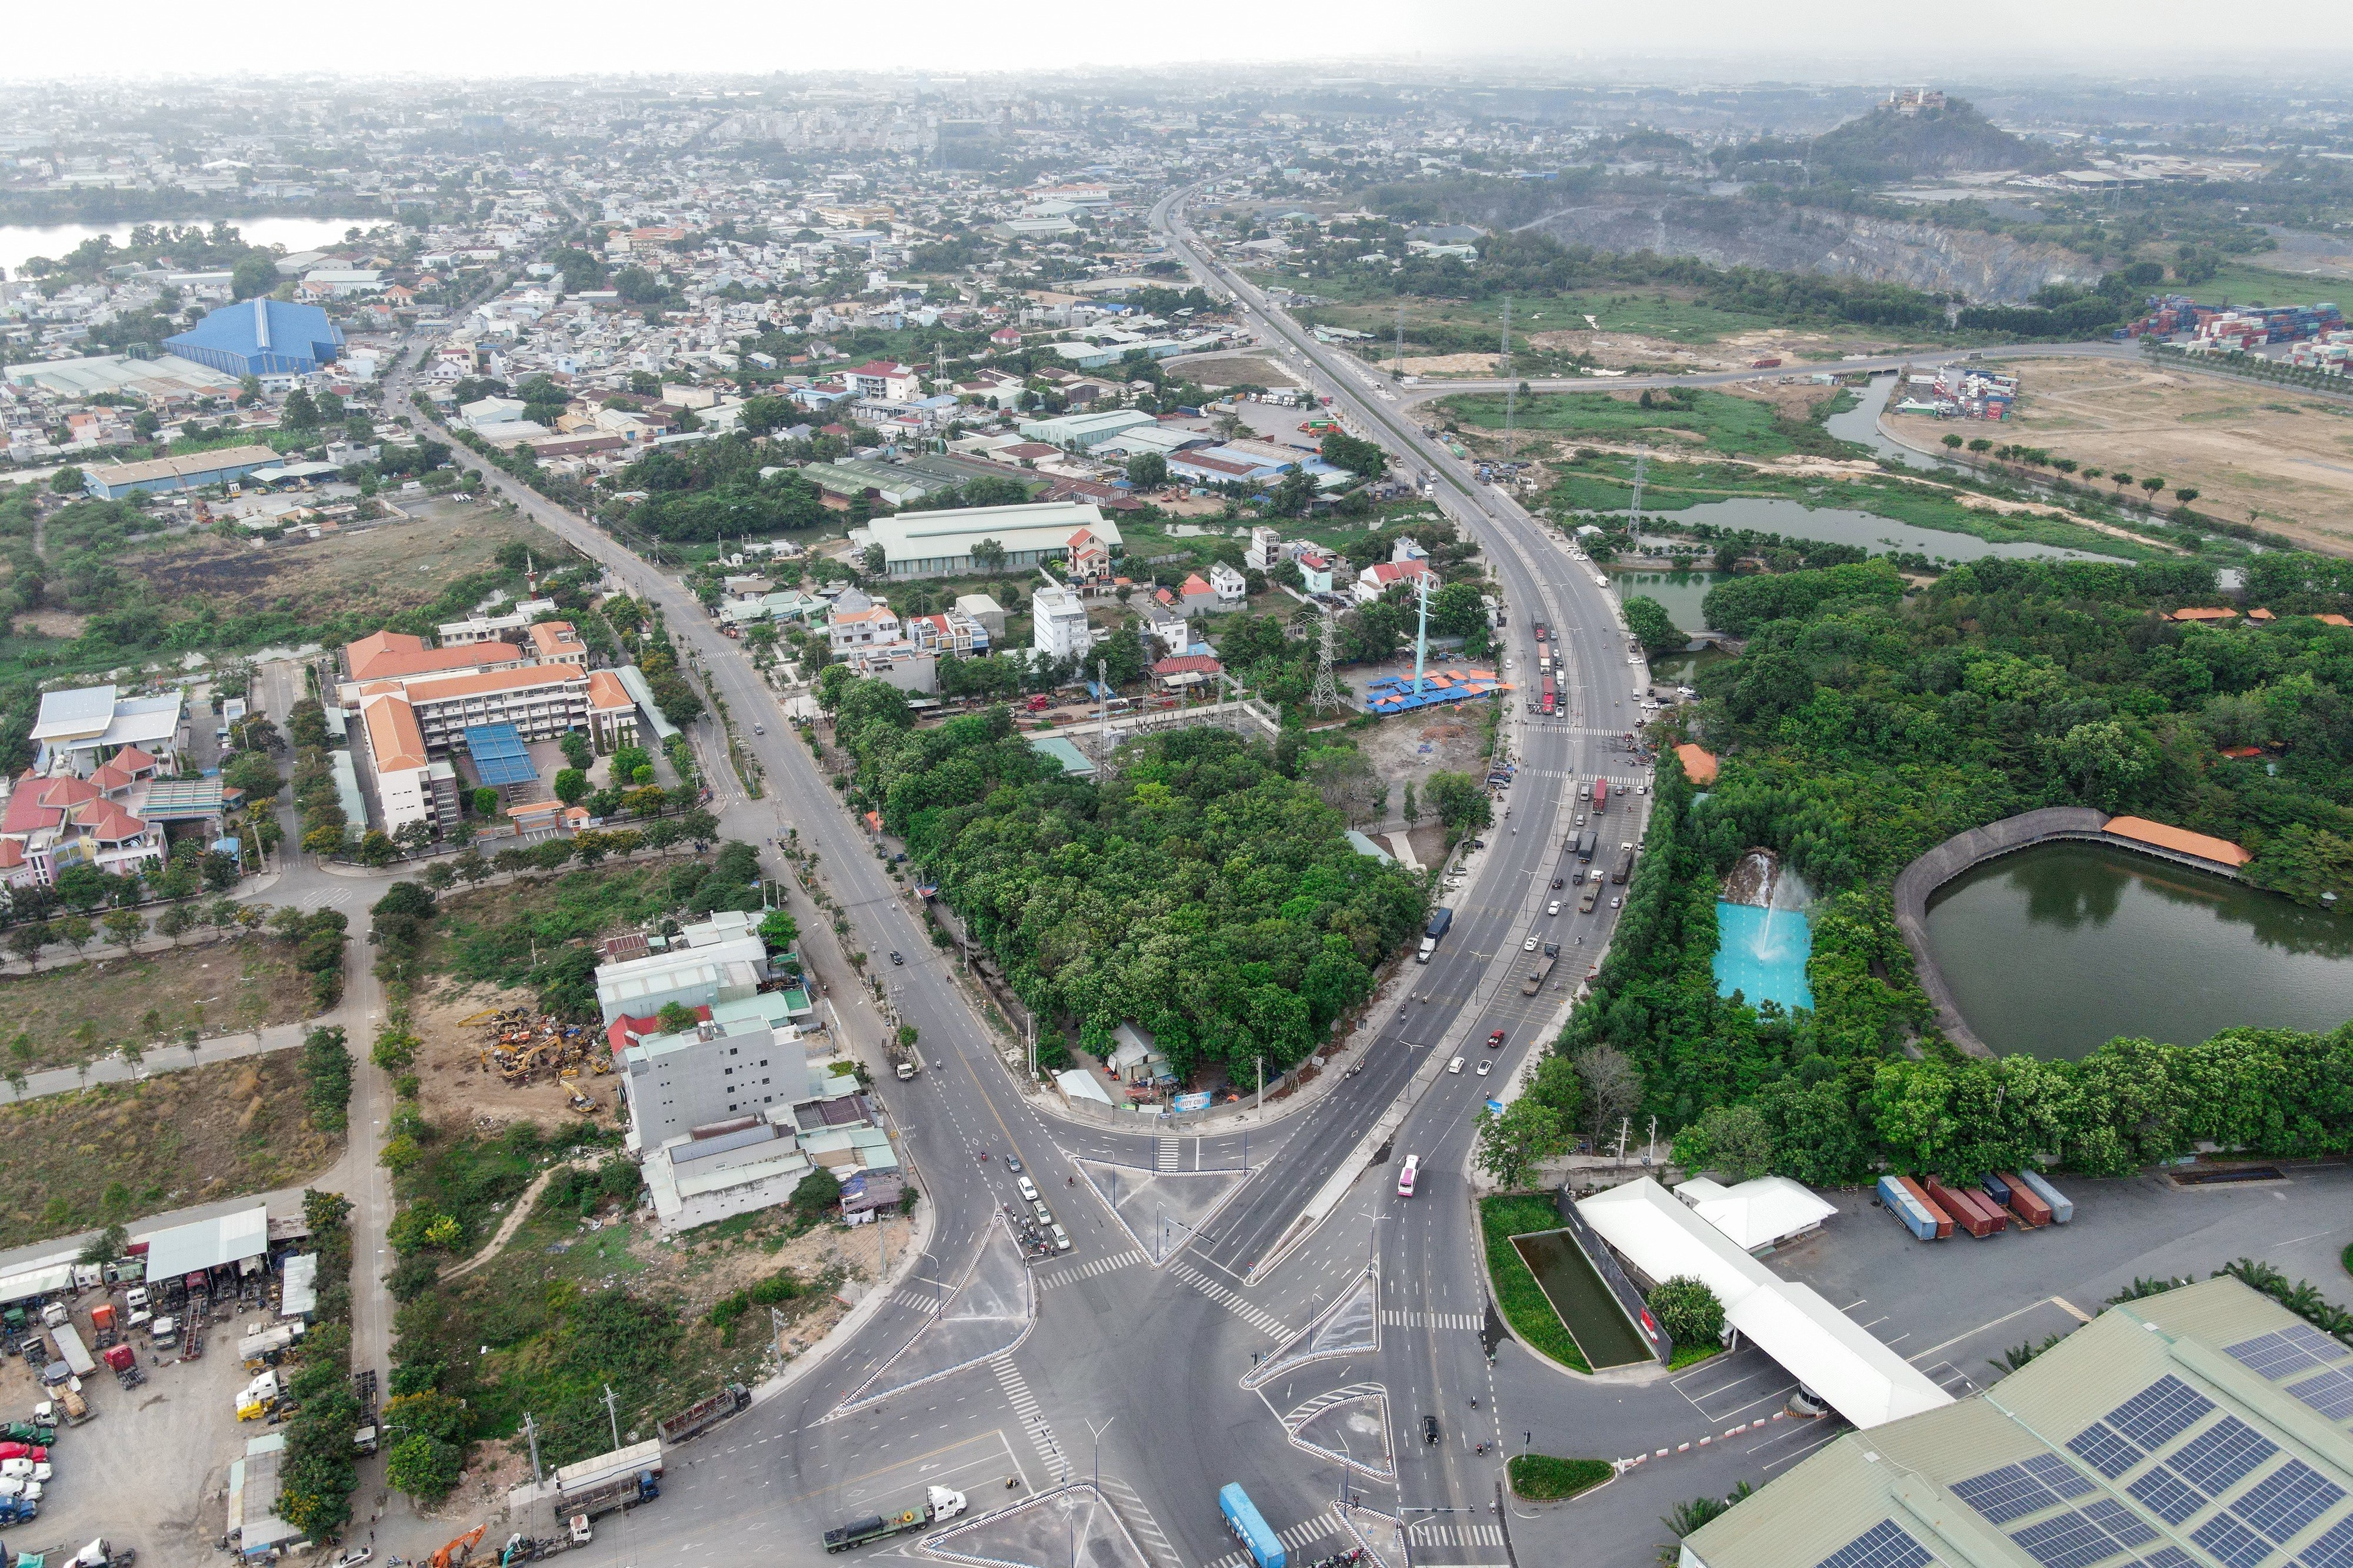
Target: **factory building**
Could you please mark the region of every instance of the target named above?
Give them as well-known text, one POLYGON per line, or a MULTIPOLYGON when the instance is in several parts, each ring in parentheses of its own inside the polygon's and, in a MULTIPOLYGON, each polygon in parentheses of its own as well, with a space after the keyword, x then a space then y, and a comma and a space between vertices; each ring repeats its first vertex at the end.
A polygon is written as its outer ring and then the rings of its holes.
POLYGON ((164 340, 164 352, 236 376, 314 374, 337 360, 344 342, 343 332, 319 306, 257 298, 214 310, 188 331, 164 340))

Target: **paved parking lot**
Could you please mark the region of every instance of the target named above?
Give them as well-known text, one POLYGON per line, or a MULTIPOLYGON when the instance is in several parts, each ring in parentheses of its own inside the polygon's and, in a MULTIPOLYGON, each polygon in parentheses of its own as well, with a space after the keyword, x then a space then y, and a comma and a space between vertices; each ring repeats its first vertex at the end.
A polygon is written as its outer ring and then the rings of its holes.
MULTIPOLYGON (((1938 1244, 1918 1244, 1863 1191, 1824 1191, 1840 1210, 1819 1234, 1762 1260, 1777 1273, 1810 1284, 1957 1398, 1987 1387, 2002 1374, 1993 1361, 2008 1349, 2079 1326, 2137 1277, 2204 1276, 2246 1256, 2312 1282, 2339 1303, 2353 1303, 2353 1285, 2338 1258, 2353 1233, 2353 1167, 2292 1169, 2282 1183, 2186 1191, 2158 1176, 2059 1184, 2077 1205, 2073 1224, 1977 1240, 1961 1234, 1938 1244)), ((1694 1448, 1650 1462, 1587 1497, 1564 1504, 1511 1503, 1514 1548, 1521 1560, 1599 1564, 1644 1563, 1668 1537, 1660 1517, 1689 1498, 1724 1495, 1740 1480, 1761 1488, 1845 1427, 1837 1421, 1774 1420, 1795 1380, 1759 1352, 1746 1348, 1637 1387, 1589 1382, 1569 1389, 1532 1382, 1524 1419, 1505 1394, 1505 1426, 1535 1431, 1537 1451, 1608 1458, 1690 1441, 1694 1448), (1767 1426, 1726 1438, 1728 1429, 1761 1418, 1767 1426)))
MULTIPOLYGON (((276 1429, 259 1422, 237 1422, 233 1396, 249 1379, 236 1354, 240 1335, 264 1320, 251 1313, 206 1325, 205 1356, 193 1363, 157 1359, 142 1332, 131 1337, 147 1380, 127 1391, 104 1368, 82 1384, 93 1417, 80 1427, 59 1427, 37 1521, 8 1529, 6 1540, 19 1550, 39 1551, 44 1542, 71 1551, 100 1534, 164 1563, 197 1563, 222 1534, 228 1468, 248 1439, 276 1429)), ((12 1358, 0 1364, 0 1420, 25 1418, 43 1394, 23 1361, 12 1358)), ((72 1318, 86 1344, 94 1342, 87 1309, 100 1299, 93 1293, 83 1296, 72 1318)))

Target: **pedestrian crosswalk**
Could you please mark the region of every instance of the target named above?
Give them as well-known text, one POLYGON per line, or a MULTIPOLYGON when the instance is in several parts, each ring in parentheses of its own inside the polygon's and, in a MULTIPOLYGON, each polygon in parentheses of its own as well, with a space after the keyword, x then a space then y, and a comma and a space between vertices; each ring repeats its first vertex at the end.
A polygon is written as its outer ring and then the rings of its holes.
POLYGON ((1464 1546, 1504 1546, 1505 1542, 1501 1525, 1461 1522, 1425 1518, 1408 1526, 1410 1545, 1448 1544, 1464 1546))
POLYGON ((1163 1138, 1158 1140, 1155 1170, 1159 1172, 1174 1172, 1179 1169, 1180 1140, 1173 1138, 1163 1138))
POLYGON ((1286 1429, 1295 1434, 1315 1416, 1335 1405, 1386 1393, 1385 1385, 1377 1383, 1361 1383, 1328 1391, 1312 1398, 1281 1416, 1286 1429))
POLYGON ((1047 1475, 1059 1482, 1065 1475, 1064 1455, 1035 1397, 1031 1393, 1008 1351, 988 1358, 990 1364, 1046 1469, 1047 1475))
POLYGON ((1181 1261, 1169 1264, 1170 1272, 1270 1336, 1280 1339, 1288 1337, 1291 1331, 1278 1320, 1238 1294, 1191 1266, 1181 1261))
POLYGON ((1145 1256, 1140 1251, 1130 1249, 1093 1259, 1036 1276, 1036 1282, 1040 1291, 1049 1291, 1087 1279, 1146 1261, 1145 1256))
POLYGON ((1476 1331, 1482 1325, 1480 1314, 1439 1312, 1405 1310, 1383 1309, 1380 1319, 1384 1326, 1415 1329, 1425 1328, 1476 1331))
POLYGON ((1134 1489, 1117 1476, 1102 1476, 1099 1483, 1115 1511, 1133 1532, 1155 1568, 1183 1568, 1183 1559, 1134 1489))
MULTIPOLYGON (((1335 1509, 1326 1509, 1324 1512, 1307 1521, 1275 1532, 1288 1553, 1300 1553, 1310 1545, 1335 1537, 1353 1542, 1354 1538, 1347 1531, 1335 1509)), ((1236 1552, 1212 1561, 1205 1568, 1247 1568, 1252 1560, 1246 1552, 1236 1552)))

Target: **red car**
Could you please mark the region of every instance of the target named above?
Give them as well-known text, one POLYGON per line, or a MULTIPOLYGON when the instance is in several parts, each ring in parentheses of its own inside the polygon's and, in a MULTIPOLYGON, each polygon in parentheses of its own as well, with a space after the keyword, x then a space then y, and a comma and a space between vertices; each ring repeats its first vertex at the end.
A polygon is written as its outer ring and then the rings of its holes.
POLYGON ((1500 1028, 1491 1034, 1486 1042, 1489 1049, 1497 1049, 1502 1047, 1505 1041, 1505 1032, 1500 1028))
POLYGON ((28 1445, 19 1442, 0 1442, 0 1460, 14 1458, 25 1458, 36 1463, 47 1462, 48 1456, 46 1447, 38 1445, 28 1445))

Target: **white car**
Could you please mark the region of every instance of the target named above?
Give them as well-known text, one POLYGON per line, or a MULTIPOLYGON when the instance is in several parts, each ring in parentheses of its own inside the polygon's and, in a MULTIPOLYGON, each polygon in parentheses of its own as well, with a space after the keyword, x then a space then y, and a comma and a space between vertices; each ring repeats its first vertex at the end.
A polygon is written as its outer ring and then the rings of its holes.
POLYGON ((20 1457, 0 1461, 0 1477, 23 1480, 44 1482, 51 1479, 51 1466, 47 1462, 20 1457))
POLYGON ((1017 1180, 1017 1188, 1024 1201, 1033 1203, 1039 1200, 1039 1192, 1031 1179, 1024 1175, 1017 1180))
POLYGON ((1446 1070, 1451 1074, 1460 1075, 1464 1068, 1465 1058, 1459 1055, 1451 1059, 1446 1070))
POLYGON ((1540 943, 1537 936, 1531 934, 1524 941, 1523 951, 1531 952, 1535 951, 1540 943))
POLYGON ((1050 1227, 1050 1232, 1055 1250, 1059 1252, 1071 1251, 1072 1244, 1064 1227, 1057 1222, 1050 1227))
POLYGON ((1610 900, 1610 906, 1613 910, 1620 908, 1621 900, 1620 897, 1613 897, 1610 900))
POLYGON ((1476 1076, 1487 1076, 1492 1072, 1493 1064, 1491 1060, 1482 1058, 1476 1065, 1476 1076))
POLYGON ((1560 900, 1550 900, 1546 906, 1546 915, 1556 917, 1560 913, 1562 905, 1560 900))

